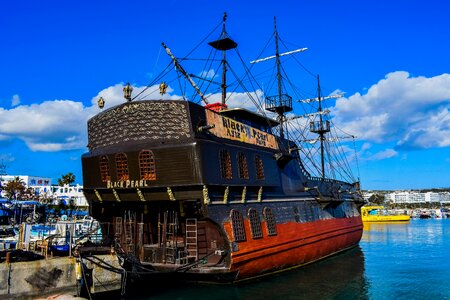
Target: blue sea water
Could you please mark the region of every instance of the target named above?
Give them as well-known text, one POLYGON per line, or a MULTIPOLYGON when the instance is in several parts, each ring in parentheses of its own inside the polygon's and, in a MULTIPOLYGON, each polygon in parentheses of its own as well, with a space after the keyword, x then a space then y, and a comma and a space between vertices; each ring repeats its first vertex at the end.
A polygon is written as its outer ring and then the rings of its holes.
POLYGON ((370 299, 450 299, 450 219, 413 219, 409 223, 399 224, 371 224, 366 227, 360 245, 364 255, 364 275, 368 284, 368 295, 370 299))
POLYGON ((450 219, 425 220, 421 219, 399 224, 393 223, 366 224, 363 236, 359 246, 343 253, 304 267, 248 283, 228 286, 195 285, 177 286, 173 285, 151 294, 143 294, 137 299, 300 299, 450 299, 450 219))

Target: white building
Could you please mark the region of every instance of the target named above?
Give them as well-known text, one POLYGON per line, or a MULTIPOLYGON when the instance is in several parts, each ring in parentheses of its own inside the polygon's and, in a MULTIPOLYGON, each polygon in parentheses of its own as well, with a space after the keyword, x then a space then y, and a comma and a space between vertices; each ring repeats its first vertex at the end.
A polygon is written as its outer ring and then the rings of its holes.
POLYGON ((397 191, 395 192, 385 194, 385 201, 396 203, 418 204, 419 203, 450 203, 450 192, 425 192, 425 193, 414 191, 397 191))
MULTIPOLYGON (((74 206, 88 207, 87 201, 83 193, 81 185, 72 186, 68 185, 60 186, 55 186, 51 185, 52 179, 50 178, 34 176, 18 175, 2 175, 2 186, 18 177, 25 183, 26 188, 32 188, 36 196, 42 198, 53 199, 52 204, 59 204, 60 201, 65 201, 65 204, 69 204, 72 199, 74 206)), ((2 191, 1 197, 6 197, 6 192, 2 191)))
MULTIPOLYGON (((18 175, 2 175, 1 177, 1 181, 0 185, 5 186, 8 182, 12 181, 17 177, 25 183, 26 188, 32 188, 34 191, 36 196, 38 196, 41 192, 42 191, 46 192, 49 191, 52 183, 52 178, 42 177, 38 176, 18 175)), ((6 197, 6 193, 3 189, 1 192, 1 197, 6 197)))
POLYGON ((61 186, 52 186, 52 194, 54 198, 62 200, 66 199, 69 200, 73 200, 75 206, 88 206, 88 203, 86 199, 82 190, 82 186, 77 184, 76 186, 71 186, 67 185, 61 186))

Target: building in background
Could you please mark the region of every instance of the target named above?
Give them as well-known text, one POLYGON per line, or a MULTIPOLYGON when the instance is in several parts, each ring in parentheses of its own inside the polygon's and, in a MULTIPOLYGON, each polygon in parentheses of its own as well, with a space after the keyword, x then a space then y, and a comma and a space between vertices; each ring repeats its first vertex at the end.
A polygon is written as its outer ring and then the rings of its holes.
MULTIPOLYGON (((1 180, 1 187, 5 186, 8 182, 13 180, 17 177, 25 183, 26 188, 31 188, 35 196, 39 196, 42 191, 46 192, 50 190, 52 183, 52 178, 36 176, 22 175, 2 175, 1 180)), ((6 192, 2 189, 1 193, 1 197, 6 197, 6 192)))
POLYGON ((450 204, 450 192, 430 192, 408 191, 394 191, 396 192, 386 193, 385 196, 385 202, 390 202, 396 204, 409 204, 430 203, 450 204))
MULTIPOLYGON (((47 203, 57 205, 61 203, 65 205, 72 205, 78 207, 87 207, 88 204, 82 190, 83 186, 79 185, 72 186, 66 185, 62 186, 52 185, 52 178, 36 176, 20 175, 3 175, 1 178, 1 186, 5 186, 8 182, 13 180, 17 177, 25 183, 25 187, 32 189, 32 198, 36 200, 44 201, 47 203)), ((3 189, 0 196, 6 198, 6 193, 3 189)))

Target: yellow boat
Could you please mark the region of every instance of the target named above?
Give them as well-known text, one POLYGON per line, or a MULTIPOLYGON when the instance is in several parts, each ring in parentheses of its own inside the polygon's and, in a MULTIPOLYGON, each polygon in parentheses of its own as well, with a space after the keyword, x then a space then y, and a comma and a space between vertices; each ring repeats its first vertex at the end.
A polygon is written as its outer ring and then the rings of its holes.
POLYGON ((361 208, 362 220, 364 222, 406 222, 410 220, 410 216, 408 215, 401 215, 389 214, 383 206, 364 206, 361 208))

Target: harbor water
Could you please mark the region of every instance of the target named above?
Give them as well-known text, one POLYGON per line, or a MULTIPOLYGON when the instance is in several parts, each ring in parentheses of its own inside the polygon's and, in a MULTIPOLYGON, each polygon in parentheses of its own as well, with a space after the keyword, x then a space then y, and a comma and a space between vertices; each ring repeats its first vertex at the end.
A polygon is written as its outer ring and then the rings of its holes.
POLYGON ((281 273, 255 281, 230 286, 188 285, 179 287, 173 286, 134 299, 294 299, 450 299, 450 219, 413 219, 407 223, 374 223, 365 225, 363 236, 359 246, 343 253, 298 269, 281 273))

